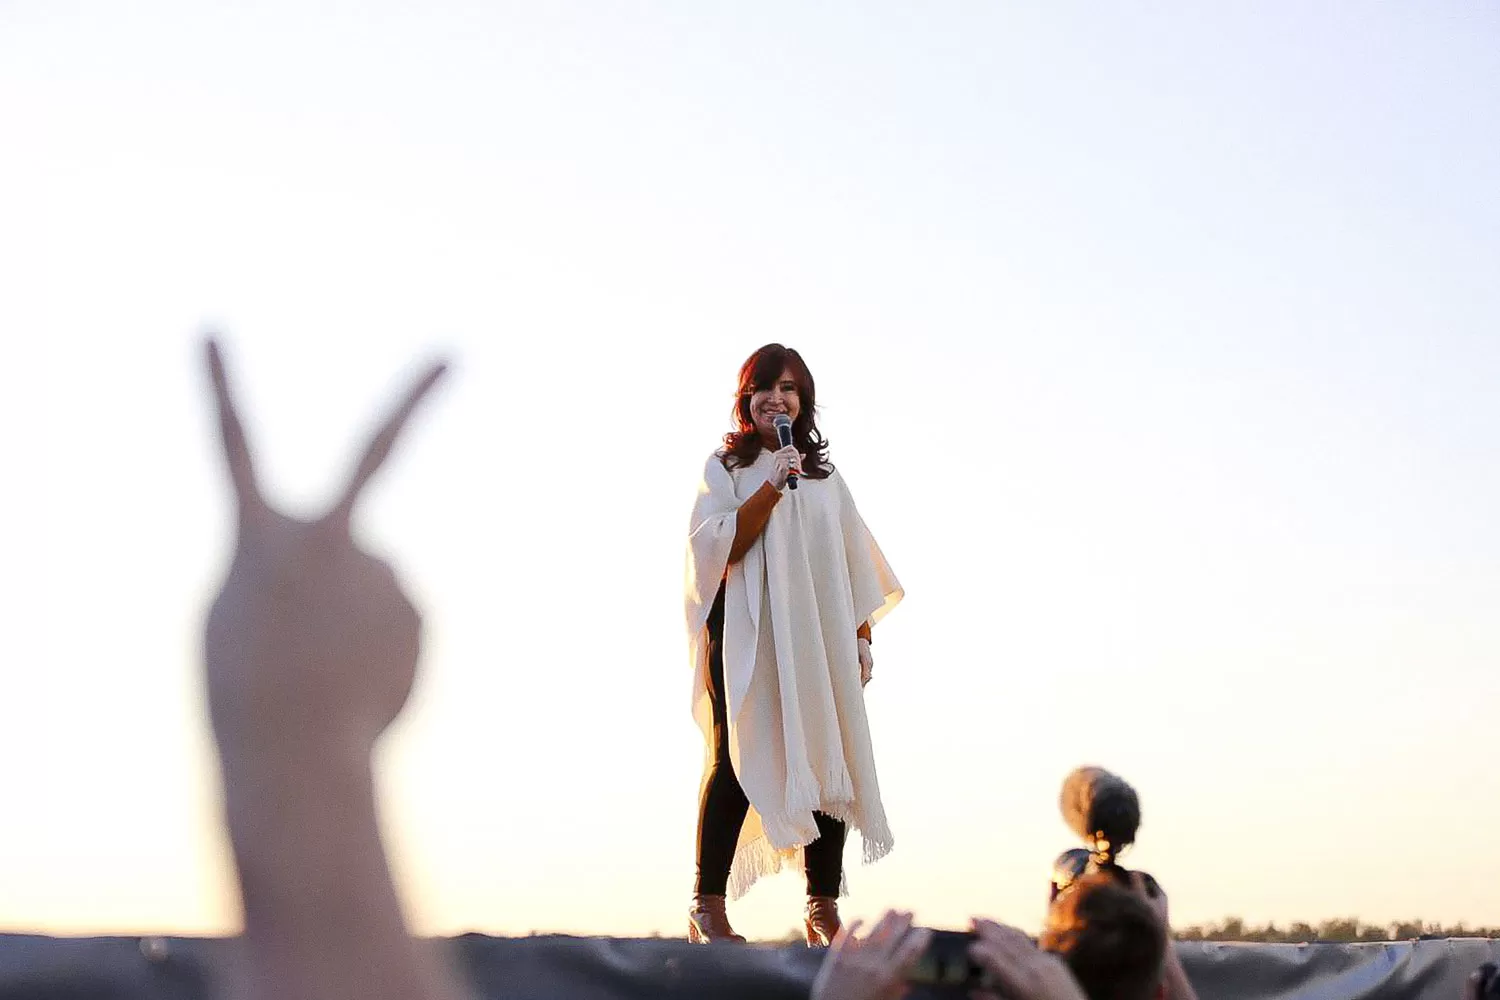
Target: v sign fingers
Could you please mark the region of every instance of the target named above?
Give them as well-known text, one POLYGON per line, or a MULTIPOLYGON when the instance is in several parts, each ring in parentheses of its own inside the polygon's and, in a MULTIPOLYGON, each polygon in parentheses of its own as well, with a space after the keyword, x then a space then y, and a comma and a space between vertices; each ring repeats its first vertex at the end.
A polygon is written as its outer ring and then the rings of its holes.
POLYGON ((327 520, 347 526, 360 494, 389 456, 397 438, 417 407, 447 371, 446 362, 438 362, 429 368, 410 390, 373 437, 356 467, 342 497, 329 514, 327 520))
POLYGON ((256 479, 253 463, 242 422, 234 405, 220 348, 215 339, 208 339, 205 347, 211 385, 215 397, 225 458, 237 501, 242 528, 248 515, 263 508, 264 504, 256 479))
POLYGON ((240 888, 245 944, 228 993, 252 1000, 357 996, 367 1000, 459 1000, 466 995, 453 971, 408 933, 381 840, 371 759, 378 739, 404 708, 416 677, 422 642, 422 620, 392 567, 359 547, 348 530, 348 516, 364 484, 376 473, 413 410, 443 372, 437 365, 417 383, 374 436, 331 516, 312 521, 287 516, 262 498, 217 344, 207 344, 207 359, 230 472, 239 502, 239 540, 203 627, 203 668, 210 721, 219 751, 224 810, 240 888))
POLYGON ((311 761, 336 757, 361 760, 404 706, 414 682, 421 645, 422 620, 390 565, 357 547, 348 530, 348 517, 361 489, 386 459, 405 422, 445 369, 434 365, 408 392, 369 443, 346 492, 328 517, 310 522, 286 516, 260 497, 217 347, 210 344, 209 363, 222 420, 226 452, 241 501, 241 537, 205 624, 205 672, 211 720, 225 760, 272 762, 279 773, 297 773, 311 761))

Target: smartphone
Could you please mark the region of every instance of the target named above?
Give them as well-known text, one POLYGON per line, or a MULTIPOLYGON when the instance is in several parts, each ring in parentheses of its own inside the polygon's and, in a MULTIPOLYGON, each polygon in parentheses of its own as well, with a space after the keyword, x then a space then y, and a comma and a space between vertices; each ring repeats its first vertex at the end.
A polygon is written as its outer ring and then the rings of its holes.
POLYGON ((969 956, 969 948, 976 938, 975 933, 946 930, 932 930, 930 943, 907 978, 909 982, 917 985, 933 987, 945 992, 950 989, 957 993, 990 986, 989 977, 969 956))

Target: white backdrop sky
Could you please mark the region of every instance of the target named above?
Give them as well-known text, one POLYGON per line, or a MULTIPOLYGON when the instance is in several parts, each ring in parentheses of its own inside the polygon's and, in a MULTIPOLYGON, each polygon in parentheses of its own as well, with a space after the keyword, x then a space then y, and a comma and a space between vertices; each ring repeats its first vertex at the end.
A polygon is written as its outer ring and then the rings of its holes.
MULTIPOLYGON (((0 495, 0 582, 8 692, 0 706, 0 927, 66 931, 232 929, 236 919, 195 658, 200 615, 226 553, 228 502, 197 363, 199 325, 221 324, 269 487, 304 509, 329 497, 371 422, 417 363, 444 351, 458 366, 369 497, 362 530, 398 563, 429 616, 427 672, 383 756, 386 824, 415 921, 425 931, 680 933, 690 885, 700 742, 691 720, 680 598, 685 521, 702 460, 725 429, 736 365, 771 339, 799 347, 816 373, 832 450, 910 595, 878 630, 870 712, 897 851, 875 868, 854 867, 848 914, 905 904, 932 925, 983 912, 1034 928, 1051 859, 1072 842, 1054 808, 1059 779, 1085 761, 1113 766, 1141 789, 1146 818, 1135 860, 1167 884, 1177 918, 1500 920, 1494 717, 1500 698, 1500 403, 1500 12, 1493 3, 637 3, 70 3, 0 2, 0 287, 6 487, 0 495)), ((797 921, 800 885, 787 876, 758 887, 734 912, 742 931, 777 936, 797 921)))

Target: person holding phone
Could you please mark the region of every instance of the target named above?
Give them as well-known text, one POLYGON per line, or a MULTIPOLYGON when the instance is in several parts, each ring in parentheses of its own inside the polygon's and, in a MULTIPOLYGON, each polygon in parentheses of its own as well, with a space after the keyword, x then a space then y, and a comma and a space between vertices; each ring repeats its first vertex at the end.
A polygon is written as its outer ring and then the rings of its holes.
POLYGON ((835 940, 812 985, 809 1000, 902 1000, 916 985, 932 996, 934 987, 945 995, 964 996, 979 1000, 1090 1000, 1067 965, 1057 956, 1038 949, 1033 941, 1018 929, 976 918, 971 932, 939 931, 912 926, 912 914, 889 910, 866 936, 859 936, 860 921, 853 921, 835 940))
POLYGON ((739 897, 760 877, 792 864, 804 870, 807 886, 806 938, 811 946, 828 946, 840 927, 836 901, 843 888, 843 848, 850 827, 860 832, 866 864, 887 854, 894 844, 881 801, 862 687, 872 678, 871 627, 903 598, 901 586, 866 526, 816 424, 814 377, 797 351, 772 343, 751 354, 740 370, 733 411, 734 428, 706 462, 689 526, 685 612, 693 670, 692 709, 706 740, 705 770, 700 792, 695 893, 689 915, 690 941, 743 941, 727 920, 726 897, 739 897), (776 423, 789 423, 791 444, 782 446, 776 423))

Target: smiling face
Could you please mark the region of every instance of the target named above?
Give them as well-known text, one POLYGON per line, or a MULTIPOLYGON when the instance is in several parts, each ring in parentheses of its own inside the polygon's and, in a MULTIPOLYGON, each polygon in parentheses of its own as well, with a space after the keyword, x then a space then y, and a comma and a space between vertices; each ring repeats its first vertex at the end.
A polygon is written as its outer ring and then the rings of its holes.
POLYGON ((777 415, 784 414, 795 423, 801 412, 801 401, 797 382, 789 366, 766 388, 754 390, 750 395, 749 408, 752 422, 759 436, 773 448, 778 440, 774 420, 777 415))

